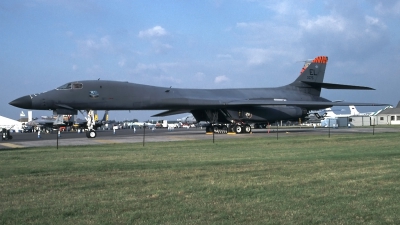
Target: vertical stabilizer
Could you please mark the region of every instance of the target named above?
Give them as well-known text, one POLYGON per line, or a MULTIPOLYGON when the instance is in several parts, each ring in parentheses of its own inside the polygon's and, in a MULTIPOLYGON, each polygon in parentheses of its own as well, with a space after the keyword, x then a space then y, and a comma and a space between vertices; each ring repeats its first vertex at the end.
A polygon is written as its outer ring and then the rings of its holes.
POLYGON ((94 121, 98 121, 98 115, 97 110, 94 110, 94 121))
POLYGON ((63 120, 64 115, 57 115, 56 119, 53 123, 53 125, 63 125, 64 123, 64 118, 63 120))
POLYGON ((311 60, 307 60, 304 65, 300 72, 300 74, 298 78, 292 83, 289 85, 295 86, 301 88, 305 88, 304 91, 313 95, 320 96, 321 88, 321 83, 323 83, 324 76, 327 62, 328 62, 328 57, 326 56, 319 56, 311 60))
POLYGON ((350 110, 350 115, 360 115, 360 113, 356 108, 354 105, 351 105, 349 106, 350 110))
POLYGON ((104 122, 108 121, 108 110, 106 110, 103 117, 102 122, 104 122))

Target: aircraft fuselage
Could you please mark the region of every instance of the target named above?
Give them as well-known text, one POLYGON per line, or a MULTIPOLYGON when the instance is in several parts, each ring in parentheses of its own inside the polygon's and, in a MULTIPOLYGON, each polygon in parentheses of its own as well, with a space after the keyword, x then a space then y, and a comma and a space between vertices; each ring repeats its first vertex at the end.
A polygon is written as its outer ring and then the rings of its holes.
POLYGON ((114 81, 93 80, 95 81, 80 81, 69 83, 72 86, 65 85, 53 90, 42 93, 25 96, 19 99, 25 99, 23 104, 17 104, 18 107, 39 110, 108 110, 170 110, 186 108, 190 110, 214 109, 226 109, 233 119, 239 119, 249 121, 254 121, 265 120, 268 116, 271 120, 278 119, 290 119, 304 117, 307 113, 307 109, 295 106, 283 106, 279 105, 259 106, 232 106, 228 104, 239 99, 254 100, 299 101, 329 101, 321 97, 309 95, 298 88, 291 86, 286 86, 275 88, 254 88, 232 89, 188 89, 161 87, 114 81))

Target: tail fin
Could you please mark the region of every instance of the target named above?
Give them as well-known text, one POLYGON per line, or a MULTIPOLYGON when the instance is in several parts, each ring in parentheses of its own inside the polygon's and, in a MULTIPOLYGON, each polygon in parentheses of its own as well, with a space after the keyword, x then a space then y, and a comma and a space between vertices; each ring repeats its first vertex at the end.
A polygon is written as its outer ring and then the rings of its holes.
POLYGON ((57 115, 57 117, 55 121, 54 120, 53 125, 59 125, 64 124, 64 120, 63 119, 64 115, 57 115))
POLYGON ((321 85, 323 82, 326 66, 326 65, 328 61, 328 57, 326 56, 319 56, 311 60, 307 60, 304 65, 302 69, 298 78, 292 83, 289 85, 295 86, 301 88, 306 88, 308 93, 312 94, 313 95, 320 96, 321 89, 321 85))
POLYGON ((102 122, 104 122, 108 121, 108 110, 106 110, 103 117, 102 122))
POLYGON ((328 56, 319 56, 312 60, 307 60, 300 73, 300 75, 294 82, 289 85, 294 86, 307 93, 316 96, 320 96, 321 88, 334 89, 342 89, 365 90, 375 90, 369 87, 349 85, 329 83, 325 83, 323 82, 326 65, 328 61, 328 56))
POLYGON ((97 110, 94 110, 94 121, 98 121, 98 115, 97 110))
POLYGON ((360 113, 356 108, 354 105, 351 105, 349 106, 350 110, 350 114, 353 115, 359 115, 360 113))
POLYGON ((305 63, 301 71, 299 77, 295 80, 298 81, 306 82, 319 83, 323 83, 324 76, 326 65, 328 61, 328 57, 326 56, 319 56, 314 59, 305 61, 305 63))

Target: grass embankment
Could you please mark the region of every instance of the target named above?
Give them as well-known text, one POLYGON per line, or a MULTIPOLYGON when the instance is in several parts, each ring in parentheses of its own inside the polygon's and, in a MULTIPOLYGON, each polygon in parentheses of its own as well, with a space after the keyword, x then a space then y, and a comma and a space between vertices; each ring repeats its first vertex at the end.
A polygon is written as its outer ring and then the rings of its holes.
POLYGON ((284 137, 279 140, 256 138, 220 140, 215 144, 205 141, 195 141, 156 143, 148 143, 143 148, 141 144, 64 147, 57 150, 53 148, 38 148, 0 152, 0 224, 119 224, 239 224, 390 224, 400 224, 400 133, 373 135, 367 134, 336 135, 330 138, 305 136, 297 137, 284 137))

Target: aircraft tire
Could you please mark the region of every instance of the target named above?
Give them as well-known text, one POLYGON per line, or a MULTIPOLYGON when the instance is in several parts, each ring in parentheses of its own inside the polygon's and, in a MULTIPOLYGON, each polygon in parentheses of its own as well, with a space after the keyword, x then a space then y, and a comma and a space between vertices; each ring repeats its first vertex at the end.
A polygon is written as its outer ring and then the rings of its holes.
POLYGON ((244 128, 240 125, 236 125, 234 126, 234 130, 238 135, 238 133, 242 133, 243 129, 244 128))
POLYGON ((88 131, 86 133, 87 138, 95 138, 97 135, 96 131, 92 130, 88 131))
POLYGON ((221 129, 223 134, 227 134, 228 132, 228 127, 225 125, 223 125, 221 129))
POLYGON ((249 133, 251 132, 251 126, 247 124, 246 124, 244 128, 244 132, 249 133))
POLYGON ((219 133, 220 131, 218 126, 212 126, 212 131, 215 133, 219 133))
POLYGON ((233 124, 229 124, 227 127, 227 130, 229 133, 234 132, 234 125, 233 124))

